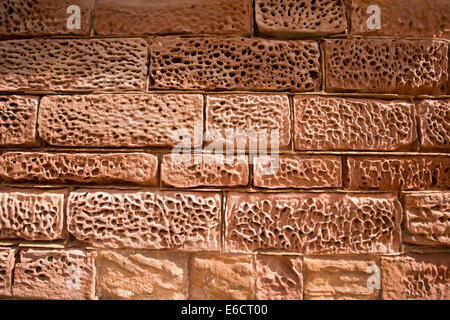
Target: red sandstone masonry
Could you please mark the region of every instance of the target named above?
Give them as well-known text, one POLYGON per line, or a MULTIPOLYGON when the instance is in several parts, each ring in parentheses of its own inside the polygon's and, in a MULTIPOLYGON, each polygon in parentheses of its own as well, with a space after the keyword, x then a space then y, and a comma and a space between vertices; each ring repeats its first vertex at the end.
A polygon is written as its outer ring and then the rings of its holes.
POLYGON ((251 252, 259 250, 275 250, 291 252, 330 254, 339 253, 345 254, 380 253, 393 253, 399 251, 400 240, 400 226, 402 214, 401 205, 395 194, 365 194, 313 193, 241 193, 227 192, 226 208, 225 247, 228 252, 251 252))
POLYGON ((33 90, 48 91, 52 90, 63 91, 110 90, 145 90, 146 84, 148 50, 146 42, 141 39, 25 39, 25 40, 0 41, 0 87, 0 91, 16 91, 33 90))
POLYGON ((345 32, 347 28, 346 14, 344 1, 340 0, 316 0, 318 1, 304 0, 299 1, 295 0, 280 1, 276 0, 255 0, 255 18, 259 31, 264 34, 283 37, 319 36, 323 35, 341 33, 345 32))
POLYGON ((177 37, 157 37, 151 40, 150 53, 150 72, 153 82, 152 87, 162 89, 192 90, 197 89, 211 90, 215 89, 236 90, 267 90, 316 91, 320 89, 321 76, 320 65, 320 51, 317 43, 312 41, 283 41, 254 38, 253 39, 237 37, 226 38, 222 37, 187 38, 177 37))
POLYGON ((299 155, 295 156, 285 155, 280 155, 277 166, 272 166, 271 161, 273 156, 263 157, 254 157, 253 172, 254 185, 258 187, 263 187, 272 189, 281 188, 330 188, 342 186, 341 158, 338 156, 319 156, 299 155))
POLYGON ((64 236, 63 228, 64 214, 64 200, 65 190, 19 189, 5 188, 0 190, 0 239, 22 239, 34 241, 39 240, 51 240, 62 239, 64 236))
POLYGON ((437 150, 450 151, 450 101, 448 98, 443 100, 425 100, 417 104, 417 121, 420 127, 421 135, 421 148, 425 150, 437 150))
POLYGON ((94 28, 97 35, 133 35, 156 34, 231 34, 250 35, 253 21, 251 5, 251 0, 173 0, 169 1, 151 0, 144 1, 138 0, 96 0, 94 28))
POLYGON ((445 41, 429 40, 401 40, 379 39, 326 39, 323 46, 325 62, 326 78, 325 90, 329 92, 353 92, 409 94, 414 95, 425 94, 438 95, 443 93, 443 86, 448 82, 448 45, 445 41))
POLYGON ((347 187, 351 190, 371 189, 384 190, 446 190, 450 188, 450 156, 444 156, 364 156, 356 157, 347 158, 348 176, 345 180, 347 187))
POLYGON ((388 101, 376 99, 347 98, 324 96, 300 96, 294 96, 294 145, 296 150, 360 150, 383 151, 411 149, 417 139, 416 126, 414 116, 414 104, 403 100, 394 100, 388 101))
POLYGON ((31 0, 15 0, 9 1, 7 0, 0 3, 0 37, 27 36, 64 35, 89 35, 92 21, 91 17, 94 0, 31 0), (72 15, 66 12, 71 5, 77 5, 80 9, 80 29, 71 29, 67 28, 67 19, 72 15))
POLYGON ((16 249, 10 248, 0 248, 0 296, 11 296, 12 273, 15 261, 15 257, 16 249))
POLYGON ((85 189, 70 193, 68 201, 68 230, 76 239, 93 246, 103 248, 172 249, 191 251, 219 251, 220 232, 221 198, 219 193, 197 192, 190 192, 119 190, 105 190, 85 189))
POLYGON ((66 183, 70 182, 91 183, 103 183, 124 182, 155 186, 158 182, 157 174, 158 168, 158 159, 154 155, 142 153, 113 153, 109 154, 89 153, 53 153, 31 152, 8 152, 0 156, 0 178, 10 181, 57 182, 66 183))
POLYGON ((435 38, 441 38, 450 39, 450 30, 448 26, 450 22, 450 2, 446 0, 379 0, 375 1, 371 0, 350 0, 348 4, 352 28, 351 35, 374 36, 412 37, 435 38), (377 5, 380 9, 380 29, 368 29, 367 20, 374 14, 366 12, 370 5, 377 5))
POLYGON ((99 94, 101 95, 47 96, 42 98, 39 109, 39 136, 49 144, 59 146, 88 147, 170 147, 191 142, 196 148, 202 143, 203 96, 198 94, 99 94), (189 134, 193 139, 181 139, 180 134, 174 135, 180 129, 186 132, 182 135, 189 134), (199 121, 199 133, 194 132, 194 121, 199 121))
POLYGON ((37 144, 36 130, 37 114, 39 99, 38 97, 28 96, 11 95, 7 96, 0 96, 0 146, 10 146, 17 145, 32 146, 37 144))
POLYGON ((94 251, 90 251, 75 249, 58 249, 46 250, 28 249, 26 250, 21 250, 19 260, 16 264, 15 271, 13 293, 15 297, 31 299, 95 299, 95 277, 96 271, 94 262, 96 254, 94 251))

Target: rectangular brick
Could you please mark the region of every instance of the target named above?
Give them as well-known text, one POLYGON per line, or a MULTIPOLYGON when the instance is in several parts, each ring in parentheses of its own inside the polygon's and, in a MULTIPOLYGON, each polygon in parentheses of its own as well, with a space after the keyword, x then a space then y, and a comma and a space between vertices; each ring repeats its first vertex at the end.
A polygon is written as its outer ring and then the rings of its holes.
POLYGON ((28 240, 55 240, 64 238, 63 228, 64 214, 64 202, 65 190, 59 190, 16 189, 11 188, 5 188, 0 190, 0 239, 16 239, 18 238, 28 240))
POLYGON ((39 136, 50 145, 77 147, 170 147, 182 145, 187 146, 201 146, 202 142, 203 97, 198 94, 100 94, 96 95, 66 95, 46 96, 42 98, 39 109, 39 136))
POLYGON ((294 145, 296 150, 360 150, 381 151, 410 149, 417 139, 416 126, 414 116, 414 104, 403 100, 390 100, 347 98, 324 96, 294 96, 294 145))
POLYGON ((380 270, 376 258, 366 257, 353 257, 336 256, 332 257, 304 257, 305 281, 305 299, 310 300, 332 300, 375 300, 379 298, 380 286, 380 270))
POLYGON ((256 299, 261 300, 301 300, 303 297, 303 276, 302 272, 303 266, 303 258, 300 256, 263 255, 262 255, 256 255, 256 283, 255 287, 256 291, 256 299))
POLYGON ((405 256, 395 257, 381 257, 382 298, 385 300, 422 300, 426 299, 435 300, 450 300, 450 254, 430 254, 426 255, 418 254, 409 254, 405 256))
POLYGON ((94 28, 97 35, 138 35, 161 34, 192 34, 196 35, 211 34, 231 34, 250 35, 252 31, 252 24, 253 20, 251 4, 251 0, 176 0, 166 1, 152 0, 148 1, 136 0, 100 0, 96 1, 94 28))
POLYGON ((200 89, 211 90, 215 89, 238 90, 274 90, 309 91, 320 90, 321 77, 320 64, 320 51, 317 42, 300 40, 282 41, 255 38, 227 37, 196 37, 192 38, 170 37, 158 37, 153 39, 150 48, 150 73, 154 82, 153 87, 163 89, 200 89))
POLYGON ((421 137, 421 149, 428 150, 438 150, 450 151, 450 99, 445 99, 443 100, 424 100, 417 105, 417 122, 420 127, 421 137))
POLYGON ((405 194, 403 199, 407 233, 404 237, 404 241, 412 244, 437 246, 444 245, 450 245, 450 191, 435 193, 411 193, 405 194))
POLYGON ((31 96, 5 95, 0 97, 0 116, 1 120, 0 125, 0 146, 9 146, 22 145, 33 146, 38 144, 36 134, 37 110, 38 110, 39 98, 31 96))
POLYGON ((12 1, 2 1, 0 4, 0 36, 4 37, 23 36, 67 35, 90 35, 91 23, 91 18, 94 0, 35 0, 31 1, 27 0, 14 0, 12 1), (70 10, 68 14, 69 7, 73 5, 77 6, 79 10, 80 23, 79 27, 75 25, 69 29, 67 22, 74 22, 71 18, 78 16, 76 11, 70 10))
POLYGON ((96 252, 77 249, 44 250, 28 249, 20 251, 20 259, 16 265, 14 278, 13 295, 15 297, 31 299, 62 299, 75 300, 94 299, 95 295, 95 276, 96 272, 95 261, 96 252))
POLYGON ((68 230, 76 239, 92 246, 103 248, 171 249, 176 249, 190 251, 219 251, 220 232, 221 198, 219 193, 199 192, 152 191, 124 190, 108 190, 82 189, 70 194, 68 201, 68 230))
POLYGON ((219 154, 206 154, 190 155, 186 158, 181 154, 176 154, 172 153, 163 156, 161 168, 161 181, 168 185, 180 188, 188 188, 202 186, 225 186, 229 187, 238 186, 244 186, 248 184, 249 175, 248 160, 248 156, 243 155, 237 156, 227 156, 219 154))
POLYGON ((338 0, 319 0, 315 1, 307 0, 289 0, 285 1, 263 0, 255 0, 255 18, 259 32, 269 35, 288 38, 302 36, 321 36, 331 34, 345 33, 347 29, 346 10, 344 1, 338 0))
POLYGON ((234 255, 210 253, 194 254, 190 260, 189 285, 190 299, 199 300, 249 300, 254 299, 254 279, 252 257, 251 255, 234 255))
POLYGON ((10 248, 0 248, 0 296, 10 296, 11 294, 12 275, 12 271, 14 267, 16 249, 10 248))
POLYGON ((187 299, 188 279, 188 265, 189 255, 184 253, 166 252, 128 251, 119 251, 101 250, 98 255, 97 264, 98 271, 97 286, 97 292, 101 299, 128 299, 163 300, 174 299, 176 300, 187 299))
POLYGON ((290 143, 291 137, 290 111, 288 95, 243 94, 216 94, 207 96, 206 107, 206 130, 210 139, 206 138, 207 141, 211 140, 217 145, 221 145, 223 150, 227 148, 226 143, 235 150, 254 149, 258 149, 262 151, 265 146, 268 150, 272 148, 272 140, 281 149, 286 149, 290 143), (278 133, 278 143, 271 139, 278 133))
POLYGON ((439 95, 443 93, 443 88, 448 79, 448 45, 445 41, 429 40, 404 40, 382 39, 355 39, 326 39, 323 47, 324 51, 326 77, 325 90, 329 92, 356 92, 379 93, 392 93, 418 95, 423 94, 439 95))
POLYGON ((450 30, 447 25, 450 23, 450 4, 448 0, 379 0, 375 1, 371 0, 350 0, 348 5, 352 29, 351 28, 351 35, 374 36, 411 37, 436 38, 441 38, 450 39, 450 30), (378 6, 380 14, 380 25, 379 29, 375 27, 370 19, 375 14, 371 9, 368 14, 368 8, 372 5, 378 6))
POLYGON ((348 175, 345 179, 346 186, 351 190, 367 189, 388 190, 425 190, 446 189, 450 188, 450 156, 382 156, 367 156, 357 157, 348 157, 347 161, 348 175))
POLYGON ((401 205, 395 194, 361 194, 323 193, 240 193, 231 192, 227 194, 226 207, 225 245, 228 252, 251 252, 259 250, 275 250, 291 252, 337 254, 376 253, 390 253, 399 251, 402 210, 401 205))
POLYGON ((145 185, 157 185, 158 160, 156 156, 144 153, 110 153, 106 154, 96 153, 56 153, 34 152, 8 152, 0 155, 0 178, 10 181, 53 182, 64 183, 70 182, 91 183, 133 183, 145 185))
POLYGON ((145 90, 146 84, 148 49, 146 42, 141 39, 27 39, 0 42, 0 86, 0 91, 18 91, 31 90, 48 91, 52 90, 63 91, 112 90, 145 90))
POLYGON ((255 157, 253 167, 253 178, 255 186, 273 189, 278 188, 328 188, 341 187, 342 185, 341 175, 342 177, 341 160, 339 156, 323 155, 318 156, 302 155, 280 155, 277 160, 276 156, 259 157, 255 157))

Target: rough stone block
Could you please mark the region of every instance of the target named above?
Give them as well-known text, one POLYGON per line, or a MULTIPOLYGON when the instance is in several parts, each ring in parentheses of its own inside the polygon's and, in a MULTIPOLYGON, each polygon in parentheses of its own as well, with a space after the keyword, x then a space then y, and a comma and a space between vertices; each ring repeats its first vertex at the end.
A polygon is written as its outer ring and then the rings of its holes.
POLYGON ((221 198, 219 193, 200 192, 196 193, 191 192, 125 190, 104 190, 86 189, 70 193, 68 201, 68 230, 76 239, 92 246, 103 248, 171 249, 176 249, 190 251, 215 251, 219 249, 220 233, 221 198))
POLYGON ((10 296, 11 294, 12 275, 12 271, 14 267, 16 249, 10 248, 0 248, 0 296, 10 296))
POLYGON ((424 100, 418 104, 417 113, 417 122, 420 127, 421 135, 421 148, 427 150, 439 150, 450 151, 450 102, 449 98, 444 100, 424 100))

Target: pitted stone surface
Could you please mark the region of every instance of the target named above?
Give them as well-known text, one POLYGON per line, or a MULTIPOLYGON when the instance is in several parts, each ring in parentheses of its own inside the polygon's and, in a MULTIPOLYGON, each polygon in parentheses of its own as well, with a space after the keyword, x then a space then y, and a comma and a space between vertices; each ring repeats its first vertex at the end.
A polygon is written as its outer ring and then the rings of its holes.
POLYGON ((249 300, 254 298, 253 288, 254 284, 254 279, 252 263, 252 259, 250 255, 203 254, 195 254, 190 261, 189 287, 190 299, 231 300, 249 300))
POLYGON ((23 189, 5 189, 0 191, 0 239, 15 239, 17 238, 29 240, 54 240, 63 238, 64 195, 64 191, 23 189))
POLYGON ((410 255, 398 257, 381 257, 382 279, 382 298, 385 300, 413 299, 450 300, 450 254, 430 254, 426 255, 416 254, 410 254, 410 255))
POLYGON ((313 96, 294 96, 294 103, 294 141, 296 150, 394 150, 405 149, 411 146, 417 139, 416 128, 414 117, 414 104, 400 100, 389 101, 373 99, 365 99, 313 96))
POLYGON ((48 250, 27 249, 20 252, 20 260, 16 263, 14 280, 13 293, 15 297, 31 299, 64 299, 75 300, 94 299, 95 295, 95 260, 96 252, 76 249, 48 250))
POLYGON ((156 0, 126 0, 98 0, 96 4, 94 28, 98 35, 133 35, 156 34, 233 34, 250 35, 252 28, 252 18, 251 0, 169 0, 164 1, 156 0))
POLYGON ((429 245, 434 246, 445 245, 450 246, 450 192, 431 193, 410 193, 404 195, 404 210, 406 217, 406 225, 407 233, 404 237, 404 241, 415 244, 422 245, 429 245))
POLYGON ((315 253, 387 253, 398 252, 400 241, 400 227, 402 212, 401 205, 394 194, 370 194, 308 193, 273 193, 269 194, 257 193, 239 193, 231 192, 227 194, 225 242, 226 250, 233 252, 250 252, 258 250, 271 249, 292 252, 315 253))
POLYGON ((448 26, 450 23, 450 3, 446 0, 379 0, 375 1, 371 0, 352 0, 348 4, 352 28, 351 29, 351 35, 376 36, 411 37, 436 38, 441 38, 450 39, 450 30, 448 26), (370 5, 377 5, 380 9, 380 29, 368 29, 367 21, 373 14, 366 11, 370 5))
POLYGON ((198 192, 146 191, 128 190, 102 190, 86 189, 70 193, 68 201, 68 230, 76 239, 93 246, 103 248, 173 249, 192 251, 214 251, 219 250, 221 202, 221 198, 218 193, 198 192))
POLYGON ((277 188, 325 188, 342 187, 341 175, 342 176, 341 160, 339 156, 330 156, 322 155, 318 156, 302 155, 279 155, 277 160, 272 156, 254 157, 253 172, 254 185, 258 187, 262 187, 274 189, 277 188), (271 161, 275 159, 275 164, 271 161))
POLYGON ((308 36, 317 36, 331 34, 342 33, 346 31, 347 25, 345 7, 344 1, 340 0, 287 0, 283 1, 275 0, 256 0, 255 5, 255 17, 259 32, 264 34, 283 37, 308 36))
POLYGON ((190 94, 101 94, 99 95, 68 95, 47 96, 42 98, 39 109, 39 133, 43 140, 52 145, 62 146, 111 147, 144 147, 148 146, 169 147, 182 144, 200 146, 202 139, 203 99, 201 95, 190 94), (199 122, 198 134, 194 131, 195 121, 199 122), (184 138, 188 133, 192 139, 184 138), (178 134, 179 129, 182 134, 178 134))
POLYGON ((0 248, 0 296, 11 296, 12 273, 15 261, 15 257, 16 249, 8 248, 0 248))
POLYGON ((347 157, 348 176, 346 182, 347 187, 351 190, 366 189, 391 190, 428 190, 443 189, 445 190, 450 188, 450 156, 386 156, 382 158, 375 156, 365 156, 361 157, 347 157))
POLYGON ((100 250, 97 262, 98 271, 97 290, 99 296, 103 299, 143 299, 147 300, 166 299, 174 299, 178 300, 187 298, 188 276, 188 255, 183 253, 124 251, 112 251, 100 250))
POLYGON ((150 51, 150 73, 154 82, 153 87, 164 89, 203 89, 207 90, 218 89, 248 90, 252 89, 263 90, 279 90, 308 91, 319 90, 321 81, 320 60, 320 51, 317 42, 299 40, 285 41, 250 38, 233 37, 229 38, 207 37, 182 38, 178 37, 158 37, 152 40, 150 51))
POLYGON ((328 300, 332 299, 347 300, 371 300, 378 299, 379 295, 379 289, 377 289, 377 279, 380 285, 379 271, 378 263, 375 258, 363 257, 338 257, 305 257, 304 261, 305 277, 304 283, 305 293, 305 299, 324 299, 328 300))
POLYGON ((302 257, 294 256, 282 256, 258 255, 256 258, 256 298, 260 300, 301 300, 303 297, 303 283, 302 266, 303 264, 302 257))
POLYGON ((161 180, 166 184, 180 188, 186 188, 202 186, 238 186, 247 185, 249 176, 248 161, 248 156, 232 156, 228 157, 220 154, 202 154, 193 156, 189 156, 183 160, 183 155, 168 154, 163 156, 161 168, 161 180))
POLYGON ((449 98, 444 100, 425 100, 418 104, 417 117, 421 132, 421 149, 439 149, 449 151, 450 149, 450 102, 449 98))
POLYGON ((25 39, 25 40, 0 41, 0 90, 8 91, 39 90, 43 91, 56 90, 64 91, 101 90, 145 90, 146 84, 148 49, 146 42, 140 39, 25 39))
POLYGON ((324 52, 326 75, 326 81, 325 90, 331 92, 359 92, 411 94, 415 95, 428 94, 438 95, 443 93, 443 87, 448 79, 448 45, 445 41, 429 40, 403 40, 381 39, 358 39, 327 39, 324 43, 324 52))
POLYGON ((0 155, 0 178, 11 181, 56 182, 106 183, 119 182, 126 182, 149 185, 157 185, 158 158, 153 155, 144 153, 114 153, 110 154, 92 153, 53 153, 31 152, 8 152, 0 155))
POLYGON ((77 35, 89 35, 93 2, 93 0, 3 0, 0 4, 0 36, 5 36, 9 37, 16 36, 29 36, 58 35, 76 34, 77 35), (73 13, 67 13, 67 9, 72 5, 79 6, 80 12, 80 28, 75 28, 71 29, 67 28, 67 21, 73 13))
POLYGON ((273 95, 253 94, 249 95, 241 94, 219 94, 217 95, 208 95, 206 106, 206 129, 214 143, 222 146, 224 151, 226 148, 225 143, 238 150, 249 149, 257 150, 262 150, 261 146, 265 146, 269 149, 272 149, 272 145, 277 146, 276 139, 271 139, 278 134, 278 147, 282 149, 286 149, 290 141, 290 114, 289 101, 287 95, 273 95))
POLYGON ((38 97, 26 96, 10 95, 8 96, 0 96, 0 145, 33 145, 37 144, 35 127, 36 127, 38 105, 39 101, 38 97))

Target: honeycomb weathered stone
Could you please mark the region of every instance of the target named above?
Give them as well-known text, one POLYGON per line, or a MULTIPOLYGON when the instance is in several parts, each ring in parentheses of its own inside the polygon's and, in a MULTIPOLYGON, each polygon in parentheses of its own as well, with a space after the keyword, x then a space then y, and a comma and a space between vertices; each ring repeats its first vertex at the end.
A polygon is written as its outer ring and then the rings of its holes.
POLYGON ((271 160, 274 156, 260 157, 255 157, 253 165, 253 177, 255 186, 269 188, 273 189, 278 188, 325 188, 342 187, 342 177, 341 160, 339 156, 327 155, 314 156, 306 155, 279 155, 275 161, 279 160, 275 168, 271 160))
POLYGON ((435 193, 409 193, 404 195, 404 208, 407 233, 404 237, 404 241, 419 245, 430 245, 434 246, 445 245, 450 246, 450 191, 435 193))
POLYGON ((178 155, 168 154, 163 156, 161 168, 161 181, 169 185, 180 188, 186 188, 202 186, 228 186, 226 187, 247 185, 249 177, 248 161, 248 157, 244 155, 228 157, 220 154, 204 154, 194 156, 199 158, 198 163, 196 163, 196 158, 189 156, 184 163, 182 160, 183 155, 178 155))
POLYGON ((371 0, 350 0, 348 4, 352 28, 350 34, 367 36, 371 35, 378 36, 411 37, 434 38, 441 38, 450 39, 450 28, 448 27, 450 23, 450 2, 446 0, 379 0, 375 1, 371 0), (367 13, 367 10, 370 5, 377 5, 380 9, 380 29, 369 29, 367 21, 374 13, 367 13))
POLYGON ((126 0, 96 0, 94 27, 96 34, 103 35, 133 35, 156 34, 233 34, 250 35, 252 28, 252 20, 251 0, 172 0, 168 1, 152 0, 126 0))
POLYGON ((358 39, 327 39, 324 43, 324 51, 326 75, 325 91, 338 92, 349 92, 392 93, 417 95, 422 94, 442 94, 443 88, 448 79, 448 45, 445 41, 429 40, 403 40, 381 39, 358 39))
POLYGON ((440 300, 450 300, 450 254, 429 254, 425 255, 419 254, 410 254, 406 256, 396 257, 381 257, 382 294, 384 300, 425 299, 440 300))
POLYGON ((414 104, 400 100, 388 101, 373 99, 346 98, 323 96, 294 96, 294 141, 296 150, 395 150, 407 148, 416 141, 417 137, 414 116, 414 104))
POLYGON ((96 247, 111 248, 166 249, 217 251, 219 248, 220 234, 221 194, 205 192, 200 193, 190 192, 119 190, 104 190, 86 189, 70 193, 68 201, 68 230, 76 239, 96 247))
POLYGON ((158 37, 153 39, 150 48, 150 74, 153 79, 155 88, 168 89, 222 89, 245 90, 255 89, 260 90, 279 90, 308 91, 319 90, 321 81, 320 60, 320 51, 317 42, 299 40, 285 41, 235 37, 228 38, 210 37, 183 38, 179 37, 158 37))
POLYGON ((90 29, 93 0, 2 0, 0 3, 0 36, 5 36, 9 37, 16 36, 33 36, 74 34, 79 35, 89 35, 90 29), (67 21, 71 14, 67 14, 67 10, 71 5, 75 5, 79 7, 80 11, 80 28, 75 28, 71 29, 67 28, 67 21))
POLYGON ((184 253, 167 252, 127 251, 118 251, 100 250, 97 262, 98 273, 97 286, 97 292, 101 299, 143 299, 147 300, 172 299, 178 300, 183 299, 187 299, 188 275, 188 255, 184 253))
POLYGON ((54 153, 32 152, 8 152, 0 155, 0 178, 11 181, 56 182, 106 183, 119 182, 129 182, 138 184, 153 185, 157 184, 158 159, 154 155, 143 153, 113 153, 109 154, 93 153, 54 153))
POLYGON ((70 299, 68 300, 94 299, 95 295, 95 274, 96 274, 95 261, 96 251, 91 251, 76 249, 44 250, 30 249, 20 251, 20 258, 15 267, 13 294, 15 297, 31 299, 70 299))
POLYGON ((148 146, 169 147, 181 144, 200 146, 202 139, 203 99, 201 95, 195 94, 102 94, 98 95, 76 95, 46 96, 42 98, 39 109, 39 125, 38 130, 41 138, 51 145, 63 146, 108 147, 144 147, 148 146), (181 130, 190 135, 191 139, 186 139, 177 133, 177 130, 181 130), (200 128, 193 128, 198 120, 200 128), (195 129, 201 133, 196 135, 195 129))
POLYGON ((36 131, 37 113, 39 100, 38 97, 26 96, 11 95, 7 96, 0 96, 0 146, 17 145, 33 145, 37 144, 36 137, 36 131))
POLYGON ((421 137, 421 149, 435 149, 450 150, 450 99, 444 100, 425 100, 418 104, 417 113, 418 125, 420 125, 421 137))
POLYGON ((54 240, 63 238, 64 196, 65 192, 61 190, 54 190, 18 189, 2 189, 0 192, 0 239, 14 239, 19 238, 29 240, 54 240))
POLYGON ((398 252, 400 241, 401 205, 394 194, 352 194, 330 193, 272 193, 268 194, 260 193, 239 193, 231 192, 227 194, 226 207, 226 223, 225 246, 227 251, 236 252, 250 252, 258 250, 272 249, 293 252, 334 254, 332 253, 387 253, 398 252))
POLYGON ((254 282, 252 259, 251 255, 233 255, 210 253, 212 254, 197 254, 193 255, 190 261, 189 286, 190 299, 229 300, 247 300, 255 298, 253 290, 254 282))
POLYGON ((15 261, 15 257, 16 249, 10 248, 0 248, 0 296, 11 296, 12 273, 15 261))
POLYGON ((445 190, 450 188, 450 156, 385 156, 381 158, 377 156, 371 156, 353 157, 347 157, 348 176, 346 180, 347 187, 352 190, 367 189, 390 190, 412 190, 443 189, 445 190))
POLYGON ((346 32, 347 27, 346 14, 344 1, 340 0, 262 0, 255 0, 255 17, 259 32, 264 34, 283 37, 308 36, 316 36, 346 32))
POLYGON ((25 39, 25 40, 0 41, 0 90, 8 91, 38 90, 42 91, 57 90, 61 91, 111 90, 145 90, 146 84, 148 49, 146 42, 141 39, 25 39))
POLYGON ((379 295, 380 281, 380 275, 377 259, 368 257, 352 257, 338 256, 336 257, 305 257, 304 262, 305 277, 304 280, 304 289, 305 299, 324 299, 328 300, 332 299, 347 300, 351 299, 364 300, 369 300, 378 299, 379 295))
MULTIPOLYGON (((262 150, 261 145, 271 149, 272 141, 272 135, 278 133, 279 137, 278 148, 285 149, 289 145, 290 139, 290 109, 288 96, 284 95, 275 95, 253 94, 249 95, 241 94, 219 94, 215 95, 208 95, 206 105, 206 131, 212 135, 215 144, 227 144, 234 147, 235 150, 254 149, 262 150)), ((223 145, 223 151, 227 147, 223 145)))
POLYGON ((303 262, 302 257, 297 256, 263 255, 256 255, 256 283, 255 287, 256 291, 256 299, 263 300, 301 300, 303 297, 303 281, 302 268, 303 262))

